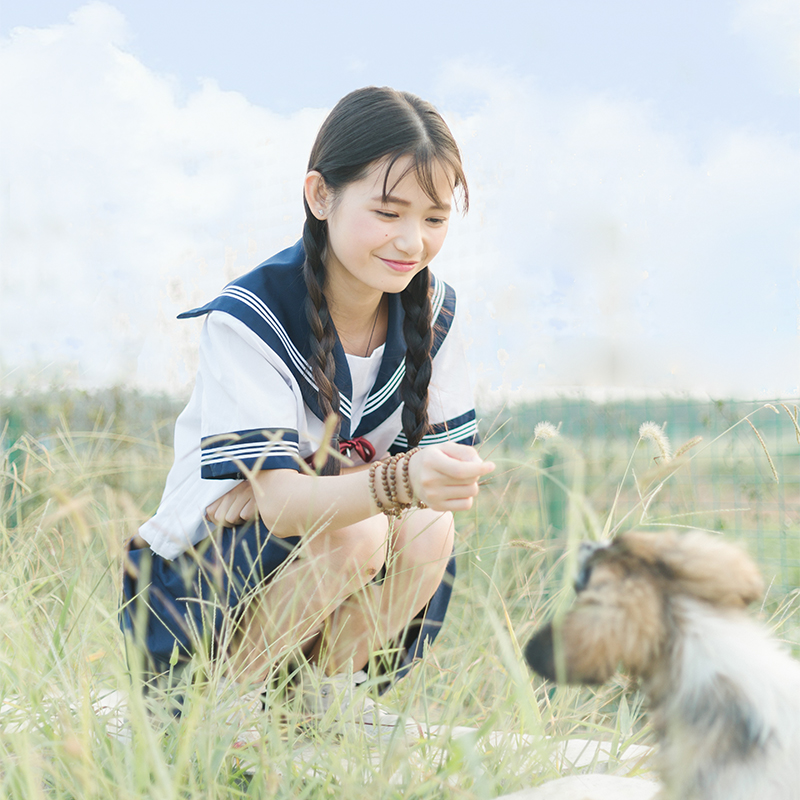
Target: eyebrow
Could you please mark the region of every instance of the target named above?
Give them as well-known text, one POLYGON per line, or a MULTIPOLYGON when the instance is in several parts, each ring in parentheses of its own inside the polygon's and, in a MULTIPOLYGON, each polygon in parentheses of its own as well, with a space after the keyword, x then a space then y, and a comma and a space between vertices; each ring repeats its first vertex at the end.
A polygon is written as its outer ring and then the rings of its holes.
MULTIPOLYGON (((377 196, 373 198, 373 201, 379 203, 384 203, 396 204, 404 207, 408 207, 412 204, 409 201, 399 198, 393 195, 388 195, 385 199, 381 196, 377 196)), ((436 204, 431 207, 435 209, 448 212, 452 209, 449 203, 445 203, 443 204, 436 204)))

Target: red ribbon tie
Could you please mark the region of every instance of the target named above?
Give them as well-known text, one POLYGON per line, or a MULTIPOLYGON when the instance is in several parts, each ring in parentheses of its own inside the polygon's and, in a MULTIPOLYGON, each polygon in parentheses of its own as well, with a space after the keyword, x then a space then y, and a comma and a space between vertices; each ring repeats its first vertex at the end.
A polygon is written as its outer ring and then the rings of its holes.
POLYGON ((350 457, 350 450, 355 451, 364 463, 369 463, 375 456, 376 452, 374 447, 364 436, 360 436, 350 439, 339 439, 339 449, 341 454, 350 457))

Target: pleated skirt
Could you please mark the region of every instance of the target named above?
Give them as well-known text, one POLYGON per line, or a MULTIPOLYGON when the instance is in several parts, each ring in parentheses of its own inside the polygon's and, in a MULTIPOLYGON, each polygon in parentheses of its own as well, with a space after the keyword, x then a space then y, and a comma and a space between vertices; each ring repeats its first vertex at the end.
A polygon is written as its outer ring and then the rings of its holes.
MULTIPOLYGON (((120 622, 128 647, 134 647, 143 658, 145 671, 156 675, 167 672, 177 664, 188 661, 199 648, 204 648, 209 657, 218 658, 229 641, 224 626, 234 624, 255 592, 274 576, 295 555, 300 538, 279 538, 271 535, 260 520, 236 527, 224 528, 174 560, 169 560, 151 552, 149 548, 127 549, 124 566, 120 622)), ((426 606, 411 622, 398 641, 384 645, 381 658, 370 663, 386 677, 385 688, 403 675, 438 635, 449 604, 456 572, 455 558, 451 557, 440 585, 426 606)), ((382 572, 375 580, 381 582, 382 572)))

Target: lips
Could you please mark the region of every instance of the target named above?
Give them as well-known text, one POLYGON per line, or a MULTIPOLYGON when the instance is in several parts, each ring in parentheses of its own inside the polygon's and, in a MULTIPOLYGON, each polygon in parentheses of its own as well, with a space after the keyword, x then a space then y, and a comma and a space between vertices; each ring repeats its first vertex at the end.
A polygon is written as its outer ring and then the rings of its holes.
POLYGON ((403 261, 381 258, 380 260, 384 263, 391 269, 397 272, 406 273, 414 269, 419 262, 417 261, 403 261))

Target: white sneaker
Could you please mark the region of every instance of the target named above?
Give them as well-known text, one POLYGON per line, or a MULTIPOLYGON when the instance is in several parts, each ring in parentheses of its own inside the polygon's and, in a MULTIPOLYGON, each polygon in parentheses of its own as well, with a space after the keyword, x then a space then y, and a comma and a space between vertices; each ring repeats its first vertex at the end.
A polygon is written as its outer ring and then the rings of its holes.
POLYGON ((361 730, 370 738, 388 737, 397 730, 413 737, 422 736, 422 729, 413 719, 385 712, 367 695, 367 687, 358 688, 369 679, 365 671, 347 672, 329 676, 323 674, 313 664, 303 681, 303 703, 307 712, 319 720, 322 726, 329 725, 333 731, 361 730))

